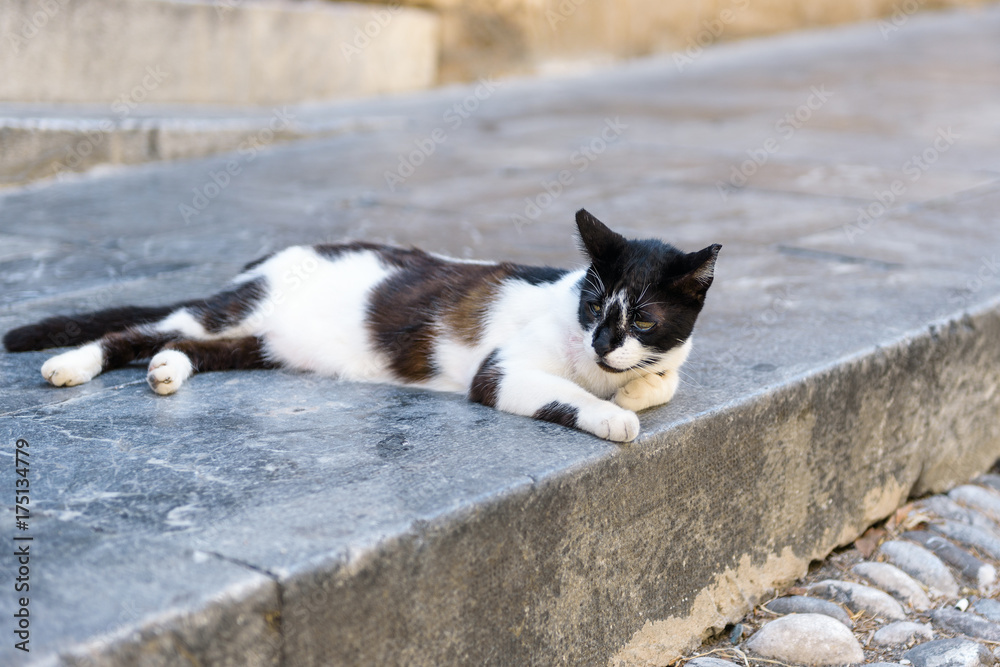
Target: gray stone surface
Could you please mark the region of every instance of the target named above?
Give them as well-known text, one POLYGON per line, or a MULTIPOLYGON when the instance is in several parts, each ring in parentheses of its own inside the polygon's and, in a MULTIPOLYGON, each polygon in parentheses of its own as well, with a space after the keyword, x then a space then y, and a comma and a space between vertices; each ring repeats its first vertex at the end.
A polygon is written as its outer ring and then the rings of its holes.
POLYGON ((1000 642, 1000 624, 994 623, 971 612, 962 612, 953 608, 943 608, 930 611, 930 615, 935 625, 973 637, 993 642, 1000 642))
POLYGON ((843 603, 854 612, 864 612, 874 617, 892 620, 901 620, 906 618, 905 612, 899 603, 888 594, 875 588, 861 584, 836 580, 825 580, 807 587, 810 593, 843 603))
POLYGON ((918 582, 909 575, 890 563, 872 562, 862 562, 852 567, 852 572, 868 580, 875 586, 894 596, 897 600, 916 611, 923 611, 930 608, 930 600, 918 582))
POLYGON ((988 598, 984 598, 975 600, 972 607, 975 612, 993 622, 1000 622, 1000 602, 994 599, 988 598))
POLYGON ((789 596, 775 599, 763 606, 768 610, 778 614, 804 613, 823 614, 831 617, 839 621, 849 628, 853 628, 853 622, 845 610, 839 605, 824 599, 802 596, 789 596))
POLYGON ((996 491, 1000 492, 1000 475, 993 473, 986 473, 976 478, 975 481, 996 491))
POLYGON ((926 531, 908 531, 901 536, 919 544, 930 550, 945 562, 956 568, 959 573, 970 581, 982 592, 989 592, 996 582, 996 570, 994 566, 979 559, 968 552, 956 546, 942 536, 926 531))
POLYGON ((746 642, 746 649, 762 657, 788 663, 815 666, 840 666, 864 661, 864 653, 858 641, 850 630, 841 623, 824 614, 793 614, 771 621, 765 625, 746 642))
MULTIPOLYGON (((31 623, 28 654, 14 653, 13 642, 5 641, 0 661, 3 665, 49 664, 59 656, 67 665, 90 665, 88 656, 102 665, 137 665, 155 655, 164 664, 178 664, 188 655, 198 655, 204 664, 266 666, 279 664, 281 642, 278 621, 281 609, 279 587, 272 579, 206 549, 177 544, 176 534, 151 535, 148 531, 104 530, 73 519, 83 503, 112 505, 122 502, 121 494, 99 490, 100 474, 95 474, 66 490, 67 504, 58 509, 35 511, 29 520, 30 529, 17 535, 31 535, 27 598, 31 623), (68 501, 74 494, 78 502, 68 501)), ((44 464, 38 459, 28 478, 37 483, 58 463, 44 464)), ((4 620, 13 617, 14 595, 6 595, 0 604, 4 620)), ((7 526, 14 526, 14 510, 9 506, 4 508, 2 519, 7 526)), ((36 456, 46 449, 37 440, 30 447, 36 456)))
POLYGON ((941 559, 925 548, 914 543, 900 540, 889 540, 880 545, 879 550, 892 563, 928 587, 933 595, 943 595, 949 597, 956 597, 959 592, 958 584, 951 572, 941 559))
POLYGON ((993 659, 988 649, 979 643, 962 639, 943 639, 924 643, 904 653, 904 657, 912 663, 913 667, 992 667, 993 659))
MULTIPOLYGON (((512 664, 641 664, 649 655, 668 663, 712 626, 740 618, 750 603, 894 510, 905 497, 963 483, 995 461, 1000 397, 982 369, 1000 367, 1000 280, 976 282, 978 267, 1000 250, 991 226, 1000 203, 999 142, 991 124, 1000 84, 995 38, 1000 16, 993 10, 909 18, 906 28, 887 43, 873 25, 719 48, 681 76, 668 57, 573 79, 506 82, 456 129, 443 116, 474 93, 475 87, 342 105, 328 114, 386 122, 379 130, 269 147, 187 221, 181 212, 233 156, 145 166, 0 194, 0 330, 52 313, 130 303, 157 304, 211 293, 246 261, 289 243, 361 238, 410 244, 463 257, 577 265, 571 214, 583 204, 631 236, 661 235, 687 250, 720 241, 725 248, 681 389, 671 405, 643 413, 641 439, 629 448, 472 405, 459 396, 354 384, 282 372, 205 374, 167 400, 149 393, 141 366, 125 368, 69 390, 45 387, 37 371, 46 354, 0 355, 2 442, 24 436, 39 450, 32 507, 54 524, 65 546, 47 555, 44 569, 52 584, 37 600, 54 635, 39 634, 39 653, 64 654, 116 621, 114 610, 89 614, 94 594, 78 564, 99 563, 118 599, 145 582, 162 595, 135 594, 133 611, 117 636, 135 651, 140 628, 166 630, 195 618, 187 633, 238 637, 240 618, 266 624, 268 613, 238 612, 270 585, 278 589, 285 664, 478 665, 500 654, 512 664), (849 242, 846 226, 948 125, 961 136, 876 224, 849 242), (823 85, 835 93, 740 187, 724 187, 733 172, 823 85), (448 138, 394 191, 384 177, 439 127, 448 138), (572 183, 528 225, 513 223, 559 174, 571 169, 572 183), (615 117, 628 126, 580 171, 574 163, 615 117), (196 551, 213 555, 225 575, 200 577, 175 564, 196 551)), ((195 659, 210 663, 212 646, 191 638, 195 659)), ((132 664, 109 648, 97 651, 106 664, 132 664)), ((10 596, 0 596, 0 616, 9 617, 10 596)), ((251 650, 241 639, 224 647, 251 650)))
POLYGON ((914 643, 926 640, 931 640, 935 637, 930 624, 917 623, 910 621, 898 621, 889 624, 877 630, 871 639, 875 645, 884 647, 895 646, 908 646, 914 643))
POLYGON ((1000 560, 1000 535, 974 526, 965 525, 949 521, 929 525, 931 529, 950 539, 976 548, 995 560, 1000 560))
POLYGON ((963 485, 952 490, 948 494, 949 498, 961 504, 975 509, 985 514, 995 521, 1000 521, 1000 492, 977 485, 963 485))
POLYGON ((963 507, 944 495, 935 495, 919 501, 915 504, 918 508, 923 509, 941 518, 967 524, 991 532, 1000 530, 996 523, 978 511, 963 507))

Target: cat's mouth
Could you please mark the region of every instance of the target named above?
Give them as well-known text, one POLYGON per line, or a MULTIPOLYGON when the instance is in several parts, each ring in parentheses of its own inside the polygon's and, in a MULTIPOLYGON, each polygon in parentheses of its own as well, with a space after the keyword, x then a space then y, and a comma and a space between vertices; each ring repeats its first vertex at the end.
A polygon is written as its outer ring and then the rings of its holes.
POLYGON ((616 373, 622 373, 631 370, 634 366, 632 367, 621 369, 613 367, 600 360, 595 361, 599 367, 603 370, 607 372, 616 373))

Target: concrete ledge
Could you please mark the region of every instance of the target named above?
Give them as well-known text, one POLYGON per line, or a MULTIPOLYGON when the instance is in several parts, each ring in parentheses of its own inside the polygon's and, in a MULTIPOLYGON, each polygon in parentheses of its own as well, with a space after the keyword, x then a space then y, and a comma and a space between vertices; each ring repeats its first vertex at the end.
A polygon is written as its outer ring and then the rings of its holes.
POLYGON ((132 111, 120 117, 105 107, 72 105, 8 105, 0 105, 0 187, 11 186, 83 172, 98 166, 134 165, 149 162, 192 158, 226 152, 236 152, 243 160, 272 145, 308 137, 317 138, 353 132, 364 133, 385 124, 360 118, 322 118, 307 105, 279 106, 269 110, 191 107, 155 107, 132 111))
MULTIPOLYGON (((0 663, 69 663, 84 653, 99 665, 131 665, 142 646, 153 661, 246 664, 667 664, 707 631, 741 615, 761 595, 893 510, 904 497, 964 482, 1000 455, 997 410, 1000 399, 1000 242, 994 223, 1000 204, 1000 137, 988 120, 999 105, 998 11, 992 10, 914 18, 887 43, 873 24, 721 48, 681 75, 667 57, 576 79, 509 82, 478 98, 470 87, 344 105, 331 117, 408 118, 375 131, 278 145, 256 157, 188 221, 178 210, 232 155, 157 165, 0 193, 0 331, 51 313, 129 303, 161 303, 208 294, 248 259, 290 243, 358 238, 410 244, 454 255, 574 265, 571 213, 583 204, 631 236, 660 235, 687 249, 718 241, 725 246, 680 393, 670 405, 641 414, 643 436, 629 448, 470 404, 463 397, 277 372, 199 374, 170 399, 151 394, 141 366, 110 372, 81 387, 54 390, 37 375, 46 353, 0 354, 2 440, 32 442, 32 533, 46 556, 37 560, 32 660, 0 644, 0 663), (398 184, 385 177, 441 131, 448 137, 398 184), (545 189, 586 150, 594 154, 557 196, 545 189), (445 116, 471 98, 477 107, 455 128, 445 116), (810 113, 787 138, 777 125, 804 108, 810 113), (609 120, 623 132, 604 140, 609 120), (926 166, 911 180, 914 155, 926 166)), ((13 596, 0 596, 0 618, 13 618, 13 596)))
POLYGON ((29 0, 7 0, 0 18, 5 75, 0 80, 0 101, 123 104, 131 102, 269 105, 413 90, 427 87, 437 79, 438 18, 428 12, 410 8, 386 9, 348 3, 305 2, 287 3, 251 2, 176 2, 168 0, 53 0, 46 4, 29 0))

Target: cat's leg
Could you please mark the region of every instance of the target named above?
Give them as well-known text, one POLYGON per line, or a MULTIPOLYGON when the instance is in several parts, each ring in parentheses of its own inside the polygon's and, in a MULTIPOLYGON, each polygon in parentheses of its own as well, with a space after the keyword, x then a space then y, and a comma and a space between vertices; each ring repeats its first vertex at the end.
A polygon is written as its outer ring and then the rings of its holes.
POLYGON ((611 402, 600 399, 568 379, 531 367, 503 364, 495 351, 482 364, 470 387, 469 399, 506 412, 531 417, 586 431, 605 439, 621 442, 633 441, 639 433, 639 420, 635 414, 611 402))
POLYGON ((667 403, 673 398, 679 384, 679 374, 671 369, 658 373, 652 373, 636 378, 617 391, 613 399, 616 404, 628 410, 639 411, 650 407, 667 403))
POLYGON ((196 372, 245 369, 273 368, 278 366, 269 360, 264 353, 260 339, 252 336, 239 338, 206 340, 178 340, 167 343, 150 361, 146 381, 157 394, 166 395, 176 392, 187 378, 196 372))
POLYGON ((105 335, 100 339, 49 359, 42 365, 41 375, 54 386, 75 386, 89 381, 102 372, 125 365, 136 359, 147 358, 151 356, 173 338, 171 335, 158 332, 149 327, 143 326, 105 335))

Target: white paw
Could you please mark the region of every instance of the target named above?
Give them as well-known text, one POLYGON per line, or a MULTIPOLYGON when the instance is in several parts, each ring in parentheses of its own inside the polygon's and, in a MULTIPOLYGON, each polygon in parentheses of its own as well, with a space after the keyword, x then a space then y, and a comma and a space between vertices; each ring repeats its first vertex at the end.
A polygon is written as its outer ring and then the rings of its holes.
POLYGON ((604 406, 583 410, 578 416, 578 426, 583 429, 594 434, 599 437, 617 442, 630 442, 638 436, 640 428, 640 422, 635 413, 617 406, 607 401, 604 406))
POLYGON ((158 395, 168 395, 177 391, 186 379, 193 374, 193 367, 187 355, 177 350, 162 350, 150 360, 147 376, 147 383, 158 395))
POLYGON ((92 343, 48 359, 41 368, 41 374, 48 382, 57 387, 68 386, 74 386, 88 382, 101 372, 103 355, 99 343, 92 343))
POLYGON ((673 398, 679 383, 679 376, 675 373, 669 372, 662 376, 653 373, 634 379, 617 391, 613 399, 614 403, 628 410, 637 411, 669 402, 673 398))

